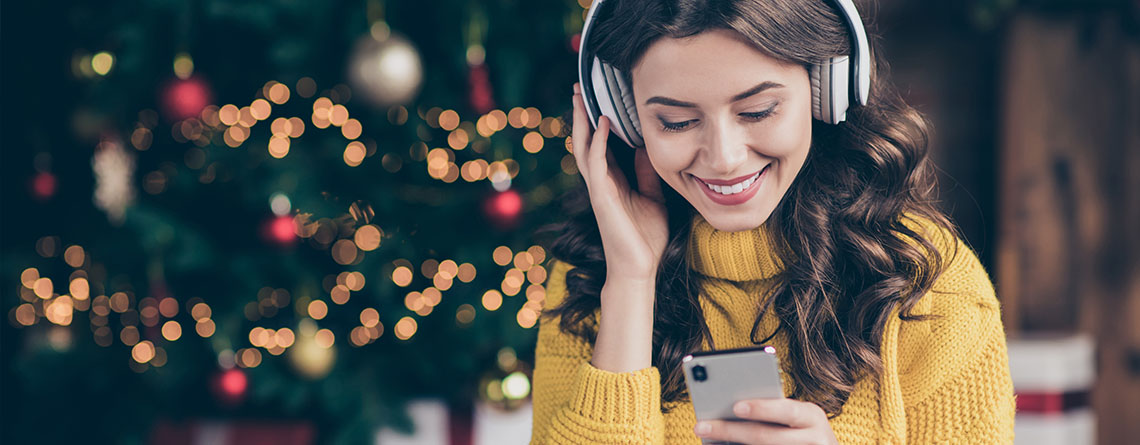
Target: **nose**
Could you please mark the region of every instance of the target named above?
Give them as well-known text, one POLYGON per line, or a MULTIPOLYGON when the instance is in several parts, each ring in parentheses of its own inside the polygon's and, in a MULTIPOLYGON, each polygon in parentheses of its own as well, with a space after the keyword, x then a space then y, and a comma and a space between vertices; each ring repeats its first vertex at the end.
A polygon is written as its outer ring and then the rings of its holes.
POLYGON ((747 161, 748 151, 746 129, 742 126, 735 122, 722 122, 705 127, 709 129, 703 151, 704 157, 704 162, 711 172, 725 177, 732 174, 739 173, 739 168, 747 161))

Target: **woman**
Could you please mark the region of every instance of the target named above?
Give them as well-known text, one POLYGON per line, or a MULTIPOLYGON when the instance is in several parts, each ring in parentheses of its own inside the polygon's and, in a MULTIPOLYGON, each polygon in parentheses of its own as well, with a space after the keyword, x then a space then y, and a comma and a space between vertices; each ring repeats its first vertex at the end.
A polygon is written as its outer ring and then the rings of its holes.
POLYGON ((1011 443, 1014 401, 998 301, 987 273, 944 216, 932 204, 934 173, 927 157, 926 121, 887 84, 883 62, 867 64, 871 90, 851 103, 866 102, 829 117, 813 100, 812 67, 859 50, 841 7, 830 0, 604 0, 582 41, 632 85, 632 120, 615 123, 601 116, 592 132, 580 85, 574 86, 572 148, 585 186, 567 200, 572 216, 552 229, 557 235, 548 249, 554 258, 535 352, 533 444, 690 444, 704 439, 751 444, 892 443, 1011 443), (695 422, 679 359, 690 352, 761 345, 775 345, 784 373, 784 399, 744 401, 737 406, 742 421, 695 422), (620 124, 619 139, 610 138, 611 126, 620 124))

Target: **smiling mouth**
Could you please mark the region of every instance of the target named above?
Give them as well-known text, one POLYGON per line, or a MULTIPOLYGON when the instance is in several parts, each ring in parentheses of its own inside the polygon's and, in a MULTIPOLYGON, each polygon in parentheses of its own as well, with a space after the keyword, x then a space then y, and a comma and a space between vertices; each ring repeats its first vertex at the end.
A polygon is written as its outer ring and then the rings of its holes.
POLYGON ((695 176, 694 177, 706 187, 710 190, 721 195, 728 196, 741 193, 749 188, 754 182, 758 180, 761 175, 769 166, 765 166, 765 168, 737 182, 729 184, 712 184, 705 180, 695 176))

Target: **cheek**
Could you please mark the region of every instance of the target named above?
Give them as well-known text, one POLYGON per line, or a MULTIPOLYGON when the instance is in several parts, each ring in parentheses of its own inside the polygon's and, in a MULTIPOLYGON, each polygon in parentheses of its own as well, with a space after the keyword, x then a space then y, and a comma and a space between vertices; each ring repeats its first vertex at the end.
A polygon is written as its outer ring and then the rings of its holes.
POLYGON ((647 153, 651 163, 659 176, 668 181, 674 176, 678 175, 680 171, 690 164, 688 157, 690 155, 678 144, 674 144, 664 143, 658 140, 646 139, 647 153))

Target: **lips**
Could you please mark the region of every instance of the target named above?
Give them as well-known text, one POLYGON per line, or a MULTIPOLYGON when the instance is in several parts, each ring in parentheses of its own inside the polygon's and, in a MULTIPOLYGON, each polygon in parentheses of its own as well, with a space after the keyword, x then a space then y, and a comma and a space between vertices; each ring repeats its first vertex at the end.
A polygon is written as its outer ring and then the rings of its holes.
POLYGON ((708 179, 694 176, 694 177, 707 184, 722 186, 731 186, 741 182, 752 177, 756 175, 760 171, 756 171, 739 177, 725 180, 708 179))
POLYGON ((766 180, 770 164, 763 169, 756 173, 729 180, 711 180, 706 183, 705 179, 693 176, 705 194, 715 203, 728 206, 739 205, 748 201, 755 195, 766 180), (734 192, 730 194, 724 194, 725 190, 734 192))

